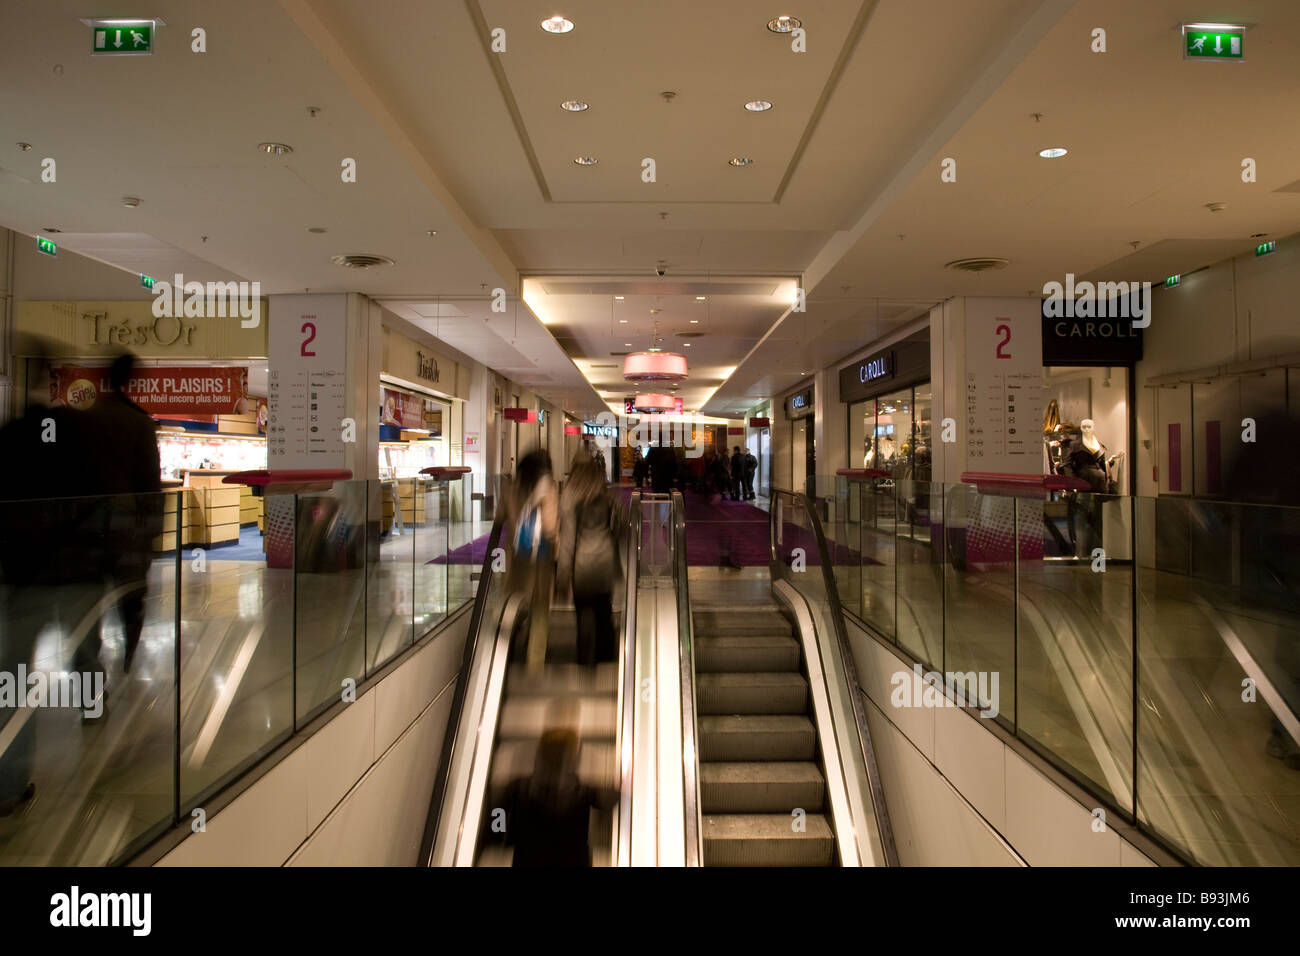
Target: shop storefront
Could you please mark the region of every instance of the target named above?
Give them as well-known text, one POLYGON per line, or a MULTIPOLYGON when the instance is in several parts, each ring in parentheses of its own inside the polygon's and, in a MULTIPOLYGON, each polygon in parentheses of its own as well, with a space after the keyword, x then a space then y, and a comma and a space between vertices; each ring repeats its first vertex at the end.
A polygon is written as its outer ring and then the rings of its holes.
POLYGON ((931 480, 932 446, 932 414, 929 333, 927 329, 840 369, 839 378, 841 400, 848 404, 848 468, 882 469, 896 479, 926 482, 931 480))
POLYGON ((772 478, 772 451, 770 409, 770 403, 765 403, 754 409, 747 421, 747 447, 749 452, 754 455, 758 463, 755 479, 755 489, 758 496, 763 498, 770 497, 772 478))
MULTIPOLYGON (((1094 547, 1105 547, 1109 558, 1127 559, 1132 515, 1126 499, 1098 497, 1132 495, 1135 427, 1134 365, 1142 359, 1143 331, 1128 319, 1078 318, 1051 315, 1045 302, 1042 323, 1043 381, 1043 473, 1070 474, 1090 482, 1090 493, 1047 505, 1047 531, 1057 547, 1047 557, 1088 559, 1094 547)), ((1096 311, 1111 315, 1109 306, 1096 311)))
POLYGON ((816 490, 809 485, 816 475, 815 448, 815 387, 811 386, 786 397, 784 401, 784 411, 791 428, 791 489, 813 495, 816 490))
POLYGON ((443 513, 451 504, 431 500, 435 482, 420 473, 426 468, 463 464, 463 412, 468 393, 470 370, 430 347, 385 326, 379 391, 379 475, 383 490, 381 533, 424 524, 432 508, 438 517, 461 517, 443 513))
POLYGON ((262 501, 245 488, 222 485, 225 474, 267 466, 267 321, 246 328, 239 319, 225 318, 155 316, 150 301, 102 302, 19 302, 15 324, 18 341, 44 356, 16 354, 22 389, 47 359, 50 366, 50 403, 90 410, 109 388, 108 365, 125 349, 138 358, 126 394, 158 423, 157 437, 163 488, 184 488, 184 514, 177 516, 174 496, 168 496, 164 533, 154 546, 162 552, 192 545, 210 548, 238 544, 241 528, 262 524, 262 501))

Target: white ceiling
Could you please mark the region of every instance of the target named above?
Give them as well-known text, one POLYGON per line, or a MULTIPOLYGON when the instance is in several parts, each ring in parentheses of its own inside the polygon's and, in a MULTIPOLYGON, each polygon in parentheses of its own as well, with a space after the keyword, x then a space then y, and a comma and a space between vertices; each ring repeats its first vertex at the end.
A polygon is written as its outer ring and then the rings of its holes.
POLYGON ((652 334, 650 307, 661 307, 668 342, 701 293, 709 297, 706 335, 685 349, 695 372, 682 393, 712 413, 732 415, 798 384, 802 372, 836 362, 952 294, 1024 295, 1067 273, 1157 280, 1251 248, 1257 232, 1280 238, 1300 230, 1300 126, 1289 120, 1300 97, 1300 2, 1239 0, 1207 10, 1176 0, 803 0, 788 9, 761 10, 748 0, 659 0, 655 3, 367 0, 232 0, 219 4, 156 0, 147 13, 164 18, 153 58, 91 58, 85 8, 67 0, 12 0, 0 7, 0 27, 11 40, 0 63, 0 223, 29 233, 54 225, 105 261, 157 275, 172 261, 261 281, 264 292, 355 290, 376 296, 397 313, 576 413, 604 407, 591 383, 626 393, 599 364, 652 334), (1183 61, 1178 23, 1199 17, 1250 23, 1244 64, 1183 61), (744 286, 801 278, 809 300, 804 314, 744 286), (774 12, 800 15, 809 34, 806 54, 763 27, 774 12), (331 265, 330 255, 360 252, 391 256, 397 266, 357 273, 331 265), (943 268, 966 256, 1005 256, 1008 268, 975 276, 943 268), (577 23, 571 35, 549 36, 536 24, 559 11, 577 23), (626 294, 630 337, 610 315, 613 294, 626 294), (267 139, 291 143, 294 153, 277 159, 255 151, 267 139), (206 28, 209 53, 189 53, 189 29, 206 28), (39 182, 42 157, 58 158, 58 184, 39 182), (491 288, 510 291, 506 315, 487 309, 491 288), (339 181, 341 158, 358 160, 358 183, 339 181), (1240 161, 1257 159, 1258 183, 1241 183, 1240 161), (542 318, 518 303, 524 275, 542 318), (939 181, 944 157, 957 160, 957 182, 939 181), (1107 53, 1090 52, 1093 29, 1107 30, 1107 53), (506 30, 507 52, 491 52, 489 31, 506 30), (1040 160, 1038 149, 1065 144, 1065 159, 1040 160), (583 114, 558 109, 570 97, 592 104, 583 114), (748 114, 744 101, 770 99, 772 111, 748 114), (654 158, 657 182, 642 182, 641 161, 654 158), (727 165, 732 154, 756 159, 747 169, 727 165), (596 167, 574 166, 578 154, 599 157, 596 167))

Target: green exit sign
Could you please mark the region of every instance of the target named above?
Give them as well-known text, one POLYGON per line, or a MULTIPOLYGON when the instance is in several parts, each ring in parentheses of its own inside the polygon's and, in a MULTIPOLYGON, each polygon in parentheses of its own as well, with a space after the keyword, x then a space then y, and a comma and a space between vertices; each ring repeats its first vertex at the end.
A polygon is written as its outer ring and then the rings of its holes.
POLYGON ((1165 278, 1164 287, 1171 288, 1178 285, 1181 280, 1181 276, 1177 274, 1165 278))
POLYGON ((142 274, 141 273, 140 279, 142 287, 151 290, 155 287, 155 281, 152 277, 142 274))
POLYGON ((58 248, 56 243, 46 238, 37 236, 37 246, 38 252, 52 256, 57 256, 57 252, 58 248))
POLYGON ((1186 24, 1182 26, 1185 59, 1196 59, 1242 61, 1244 57, 1244 27, 1225 24, 1186 24))
POLYGON ((91 22, 92 36, 92 53, 96 55, 151 55, 156 22, 150 18, 146 20, 99 20, 91 22))
POLYGON ((1276 248, 1276 241, 1268 241, 1257 246, 1255 252, 1256 257, 1264 256, 1273 253, 1276 248))

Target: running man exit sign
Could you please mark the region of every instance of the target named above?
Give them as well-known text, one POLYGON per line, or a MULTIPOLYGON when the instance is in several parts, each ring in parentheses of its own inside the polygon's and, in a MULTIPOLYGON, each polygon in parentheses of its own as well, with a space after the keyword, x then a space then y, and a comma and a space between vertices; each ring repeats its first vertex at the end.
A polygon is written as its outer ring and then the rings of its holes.
POLYGON ((153 19, 137 20, 116 19, 91 21, 92 39, 92 54, 97 55, 151 55, 155 23, 153 19))
POLYGON ((1195 23, 1182 26, 1185 59, 1198 59, 1240 61, 1244 60, 1244 27, 1226 24, 1195 23))

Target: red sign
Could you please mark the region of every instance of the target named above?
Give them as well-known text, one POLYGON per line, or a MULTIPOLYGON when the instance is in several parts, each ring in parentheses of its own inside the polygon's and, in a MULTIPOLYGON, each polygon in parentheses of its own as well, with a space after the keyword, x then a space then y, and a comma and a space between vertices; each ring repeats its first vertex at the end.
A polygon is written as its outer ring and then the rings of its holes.
MULTIPOLYGON (((224 414, 251 413, 255 408, 254 400, 247 396, 247 369, 239 367, 137 367, 127 385, 125 394, 149 414, 179 416, 188 419, 224 414)), ((56 403, 84 410, 94 406, 102 393, 111 392, 108 368, 64 366, 57 369, 54 383, 56 403)))
POLYGON ((567 436, 576 436, 581 434, 581 428, 577 425, 564 425, 564 434, 567 436))
POLYGON ((744 427, 729 426, 727 430, 728 435, 742 436, 746 433, 744 427))
POLYGON ((770 418, 749 418, 749 427, 754 428, 763 428, 770 427, 770 418))
POLYGON ((521 407, 508 407, 503 410, 503 418, 508 421, 513 421, 517 423, 534 423, 538 421, 537 414, 535 411, 521 407))
POLYGON ((381 424, 396 425, 404 429, 426 429, 425 412, 425 403, 423 399, 415 395, 386 388, 381 388, 382 401, 381 424))

